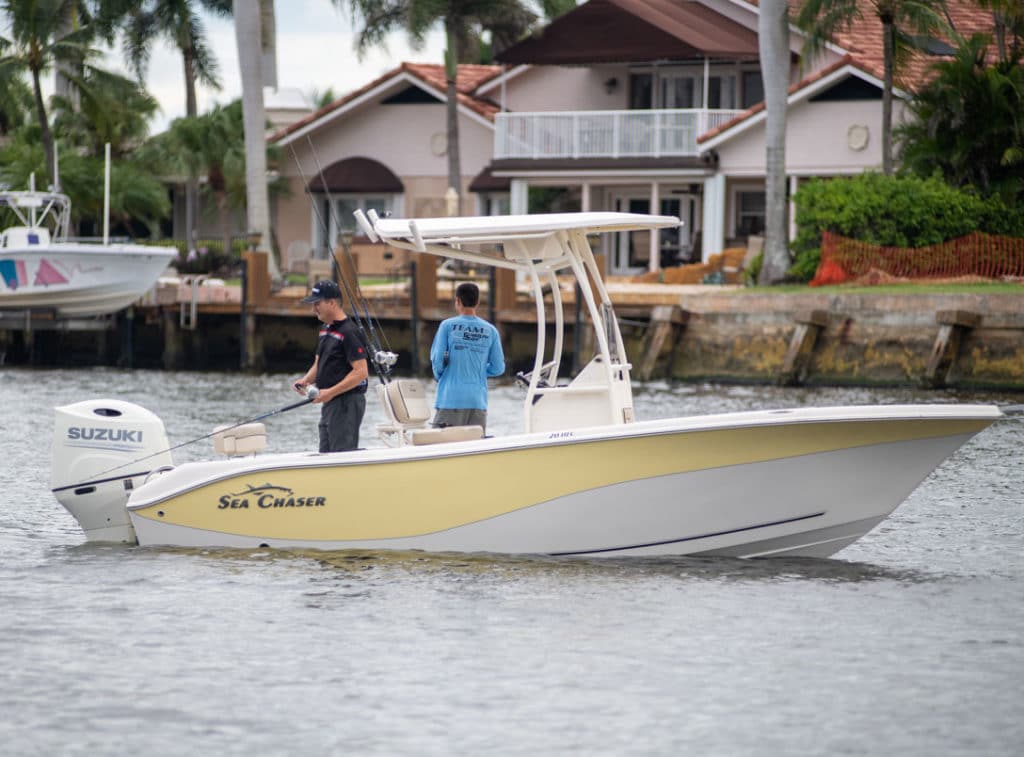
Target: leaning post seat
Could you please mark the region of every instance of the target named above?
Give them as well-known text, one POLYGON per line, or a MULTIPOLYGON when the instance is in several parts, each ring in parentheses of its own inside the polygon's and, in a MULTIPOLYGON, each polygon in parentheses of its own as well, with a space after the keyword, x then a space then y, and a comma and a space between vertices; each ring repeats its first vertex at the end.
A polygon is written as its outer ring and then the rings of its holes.
POLYGON ((483 438, 483 428, 478 425, 469 425, 465 426, 452 426, 440 428, 421 429, 410 432, 412 444, 418 446, 452 442, 477 440, 483 438))
POLYGON ((378 433, 385 442, 391 445, 403 446, 408 443, 406 431, 413 429, 423 429, 431 417, 431 408, 422 382, 417 379, 395 379, 387 383, 376 386, 377 392, 387 421, 376 426, 378 433))
POLYGON ((253 454, 263 451, 267 445, 267 435, 264 423, 248 423, 237 426, 220 426, 214 429, 213 441, 215 453, 231 457, 253 454))

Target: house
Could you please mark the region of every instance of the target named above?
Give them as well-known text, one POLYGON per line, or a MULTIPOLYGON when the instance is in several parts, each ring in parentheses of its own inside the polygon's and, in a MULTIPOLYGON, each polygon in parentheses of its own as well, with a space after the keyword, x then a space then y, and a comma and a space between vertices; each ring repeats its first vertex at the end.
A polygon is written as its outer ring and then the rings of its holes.
MULTIPOLYGON (((764 229, 764 109, 757 36, 758 6, 745 0, 589 0, 498 56, 500 66, 460 66, 457 85, 463 187, 461 214, 520 213, 550 209, 615 210, 678 215, 684 226, 651 234, 622 234, 601 243, 609 274, 630 274, 705 258, 764 229)), ((278 132, 272 140, 288 155, 281 173, 291 181, 292 195, 278 203, 275 222, 282 248, 330 250, 356 207, 413 216, 444 214, 447 180, 444 71, 441 65, 405 63, 359 90, 278 132)), ((882 28, 865 1, 864 19, 836 38, 814 62, 801 61, 802 35, 792 29, 786 153, 790 195, 808 178, 850 175, 881 167, 882 28)), ((950 15, 961 34, 991 27, 991 15, 962 0, 949 0, 950 15)), ((904 98, 926 75, 928 57, 919 56, 900 71, 893 122, 899 123, 904 98)))

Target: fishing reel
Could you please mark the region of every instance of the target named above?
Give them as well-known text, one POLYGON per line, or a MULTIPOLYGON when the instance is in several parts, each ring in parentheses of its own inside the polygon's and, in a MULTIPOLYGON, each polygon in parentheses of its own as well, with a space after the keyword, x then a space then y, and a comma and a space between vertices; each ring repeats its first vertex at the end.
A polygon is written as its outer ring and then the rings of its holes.
POLYGON ((393 367, 397 362, 398 358, 398 354, 394 352, 382 350, 377 350, 374 354, 373 358, 376 364, 389 368, 393 367))

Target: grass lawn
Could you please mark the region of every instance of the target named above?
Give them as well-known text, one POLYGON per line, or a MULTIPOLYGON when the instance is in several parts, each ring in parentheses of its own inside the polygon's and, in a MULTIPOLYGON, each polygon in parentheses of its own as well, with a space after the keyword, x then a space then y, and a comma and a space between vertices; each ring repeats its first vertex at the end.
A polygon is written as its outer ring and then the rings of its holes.
POLYGON ((992 281, 994 282, 952 283, 947 282, 930 284, 921 282, 885 284, 868 286, 858 285, 834 285, 811 287, 805 284, 790 284, 766 287, 758 286, 748 286, 736 293, 765 294, 812 293, 823 294, 1002 294, 1017 294, 1024 295, 1024 283, 992 281))

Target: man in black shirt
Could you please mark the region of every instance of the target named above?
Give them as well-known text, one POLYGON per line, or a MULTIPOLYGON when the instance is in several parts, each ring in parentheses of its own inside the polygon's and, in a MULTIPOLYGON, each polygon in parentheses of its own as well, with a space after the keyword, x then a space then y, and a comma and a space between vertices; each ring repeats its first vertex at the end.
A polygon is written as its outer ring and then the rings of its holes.
POLYGON ((368 369, 366 348, 355 324, 347 318, 342 307, 340 288, 331 280, 322 280, 313 287, 310 295, 301 301, 312 305, 314 314, 324 325, 320 331, 314 363, 304 376, 292 385, 297 393, 305 396, 307 387, 314 384, 319 390, 319 394, 313 402, 322 404, 319 432, 321 453, 354 450, 359 446, 359 430, 365 412, 368 369))

